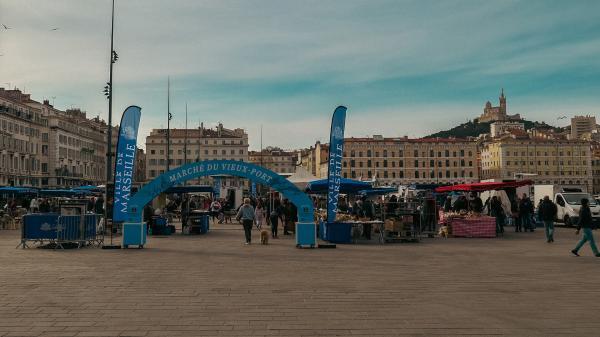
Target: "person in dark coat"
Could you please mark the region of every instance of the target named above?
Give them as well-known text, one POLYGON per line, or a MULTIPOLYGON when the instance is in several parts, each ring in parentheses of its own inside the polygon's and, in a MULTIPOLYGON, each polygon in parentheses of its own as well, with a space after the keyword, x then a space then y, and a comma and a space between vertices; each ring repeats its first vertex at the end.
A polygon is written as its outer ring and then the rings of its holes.
POLYGON ((599 252, 594 239, 592 230, 593 222, 592 214, 589 205, 589 200, 585 198, 581 200, 581 207, 579 213, 579 217, 576 234, 578 235, 581 229, 583 229, 583 236, 576 246, 571 252, 576 256, 579 256, 579 251, 583 245, 588 241, 593 252, 596 257, 600 257, 600 252, 599 252))
POLYGON ((533 212, 533 205, 531 201, 524 192, 522 199, 521 198, 519 205, 519 217, 523 228, 525 232, 529 230, 529 231, 533 232, 534 230, 531 216, 533 212))
POLYGON ((503 233, 504 229, 505 213, 503 209, 501 200, 496 196, 493 196, 490 202, 490 212, 491 216, 495 217, 496 221, 496 229, 497 233, 503 233))
POLYGON ((278 238, 278 230, 279 220, 282 216, 282 212, 279 200, 275 200, 273 203, 273 207, 269 206, 270 210, 268 214, 269 214, 269 219, 271 228, 271 232, 272 238, 278 238))
POLYGON ((545 231, 546 238, 548 243, 554 242, 553 233, 554 235, 554 221, 556 218, 557 212, 557 208, 555 204, 550 200, 549 196, 545 196, 543 200, 539 203, 539 213, 538 215, 540 219, 544 223, 545 231))
POLYGON ((96 199, 95 208, 95 213, 98 214, 103 214, 104 212, 104 200, 102 196, 100 196, 96 199))
POLYGON ((483 204, 482 200, 479 196, 474 193, 471 195, 471 199, 469 203, 469 209, 474 212, 477 213, 481 213, 483 210, 483 204))
POLYGON ((452 210, 452 200, 451 196, 447 196, 445 201, 444 204, 444 212, 448 213, 449 212, 452 210))

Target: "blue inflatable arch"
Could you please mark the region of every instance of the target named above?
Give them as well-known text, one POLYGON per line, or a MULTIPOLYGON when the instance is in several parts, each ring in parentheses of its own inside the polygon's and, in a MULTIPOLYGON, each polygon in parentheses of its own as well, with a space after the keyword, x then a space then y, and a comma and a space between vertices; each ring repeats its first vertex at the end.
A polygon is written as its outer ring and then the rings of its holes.
POLYGON ((129 201, 127 206, 128 210, 128 222, 141 223, 143 207, 150 202, 161 193, 170 187, 178 185, 185 181, 204 176, 221 175, 228 175, 242 177, 263 185, 267 186, 281 193, 297 207, 298 211, 298 221, 302 223, 314 223, 313 206, 311 199, 303 192, 285 178, 274 172, 256 165, 240 161, 218 160, 204 161, 187 164, 171 170, 159 176, 141 188, 129 201))

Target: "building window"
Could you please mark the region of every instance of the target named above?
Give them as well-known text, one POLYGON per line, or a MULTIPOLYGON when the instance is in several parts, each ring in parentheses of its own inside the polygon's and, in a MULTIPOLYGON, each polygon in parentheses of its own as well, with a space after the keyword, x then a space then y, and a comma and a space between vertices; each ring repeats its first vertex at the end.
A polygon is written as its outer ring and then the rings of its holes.
POLYGON ((419 167, 419 163, 418 160, 415 160, 414 163, 414 167, 419 167))
POLYGON ((415 178, 419 178, 419 171, 415 171, 415 178))

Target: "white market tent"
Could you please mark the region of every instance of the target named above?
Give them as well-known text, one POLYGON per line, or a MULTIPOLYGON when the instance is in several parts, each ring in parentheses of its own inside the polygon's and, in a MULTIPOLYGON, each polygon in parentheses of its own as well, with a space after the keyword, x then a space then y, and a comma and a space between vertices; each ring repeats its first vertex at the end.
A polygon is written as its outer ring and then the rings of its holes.
POLYGON ((320 180, 314 176, 303 167, 299 166, 297 167, 296 168, 296 172, 289 177, 288 178, 289 181, 302 190, 304 190, 308 184, 309 183, 313 181, 320 180))

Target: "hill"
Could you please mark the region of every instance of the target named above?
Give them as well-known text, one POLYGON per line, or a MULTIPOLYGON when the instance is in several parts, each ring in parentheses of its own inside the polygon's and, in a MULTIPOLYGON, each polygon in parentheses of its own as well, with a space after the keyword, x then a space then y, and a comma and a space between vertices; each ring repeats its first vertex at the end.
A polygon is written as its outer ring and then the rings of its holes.
MULTIPOLYGON (((423 138, 458 138, 477 137, 481 134, 490 132, 490 126, 491 122, 482 123, 475 121, 468 121, 468 122, 461 124, 450 129, 442 131, 429 135, 423 138)), ((560 129, 549 125, 544 122, 530 121, 524 120, 522 121, 525 125, 525 129, 528 130, 533 128, 548 129, 552 129, 555 131, 560 131, 560 129)))

